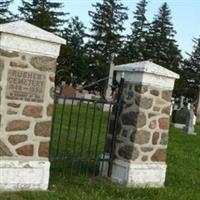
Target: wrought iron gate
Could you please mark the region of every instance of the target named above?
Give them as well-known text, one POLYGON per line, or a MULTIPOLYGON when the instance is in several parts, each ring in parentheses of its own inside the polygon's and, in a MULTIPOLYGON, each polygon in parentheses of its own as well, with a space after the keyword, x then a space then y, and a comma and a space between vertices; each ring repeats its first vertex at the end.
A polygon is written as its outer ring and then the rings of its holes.
POLYGON ((108 177, 111 173, 112 165, 112 161, 114 158, 114 154, 116 135, 116 125, 117 123, 121 105, 120 97, 123 86, 123 81, 121 81, 120 87, 116 101, 110 102, 103 100, 97 100, 78 98, 64 98, 58 95, 55 95, 55 102, 52 129, 49 158, 51 162, 51 173, 57 173, 63 175, 103 175, 104 168, 108 166, 107 173, 108 177), (114 123, 110 124, 111 118, 114 119, 114 123), (110 142, 108 139, 110 136, 110 142))

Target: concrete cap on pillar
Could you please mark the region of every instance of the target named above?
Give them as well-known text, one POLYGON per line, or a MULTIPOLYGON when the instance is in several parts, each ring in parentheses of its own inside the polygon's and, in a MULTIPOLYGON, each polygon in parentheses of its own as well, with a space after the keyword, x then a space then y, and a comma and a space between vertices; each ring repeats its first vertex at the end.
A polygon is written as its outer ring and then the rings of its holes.
POLYGON ((57 43, 60 44, 66 44, 66 42, 64 39, 57 36, 53 34, 35 26, 31 24, 24 21, 14 21, 16 22, 12 22, 3 24, 0 25, 0 32, 6 33, 13 34, 20 36, 25 37, 51 42, 57 43))
POLYGON ((2 24, 0 26, 0 33, 1 39, 0 48, 12 50, 17 51, 23 51, 29 53, 38 54, 42 53, 44 56, 44 51, 47 56, 56 57, 59 55, 59 51, 61 43, 62 44, 66 44, 66 40, 55 35, 40 28, 28 23, 24 21, 16 21, 14 22, 2 24))
POLYGON ((134 82, 134 83, 147 84, 155 86, 165 87, 169 88, 173 88, 175 79, 179 79, 180 77, 179 75, 165 68, 150 61, 141 61, 143 62, 138 62, 120 65, 115 66, 115 71, 117 71, 117 80, 119 80, 123 72, 124 74, 126 82, 127 81, 134 82))
POLYGON ((117 71, 121 71, 138 72, 143 72, 157 75, 164 76, 176 79, 179 79, 179 75, 165 68, 150 61, 141 61, 143 62, 138 62, 126 64, 120 65, 115 66, 115 70, 117 71))

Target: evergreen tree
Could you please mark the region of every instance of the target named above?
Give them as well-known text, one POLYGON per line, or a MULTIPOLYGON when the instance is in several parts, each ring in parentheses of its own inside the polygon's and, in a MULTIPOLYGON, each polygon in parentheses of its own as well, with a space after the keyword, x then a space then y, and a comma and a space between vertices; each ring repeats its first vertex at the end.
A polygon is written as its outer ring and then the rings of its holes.
POLYGON ((63 19, 66 14, 67 13, 62 12, 61 9, 63 5, 61 4, 63 3, 54 2, 50 2, 50 0, 36 0, 28 1, 22 0, 22 6, 18 8, 21 14, 22 18, 22 19, 32 24, 48 31, 51 32, 59 33, 61 26, 67 21, 63 19))
POLYGON ((179 67, 182 59, 181 53, 179 49, 176 41, 175 38, 176 31, 174 30, 173 25, 171 21, 171 13, 169 8, 168 7, 167 3, 165 3, 160 7, 158 15, 154 17, 154 19, 151 26, 149 35, 147 43, 147 48, 149 51, 149 56, 148 54, 149 59, 151 59, 156 63, 171 70, 179 73, 180 71, 179 67))
POLYGON ((197 94, 198 89, 200 85, 200 36, 198 39, 194 39, 194 45, 193 50, 191 54, 188 53, 189 57, 188 59, 185 59, 184 64, 185 79, 186 81, 185 87, 187 87, 187 94, 185 94, 189 97, 194 98, 197 94))
POLYGON ((3 23, 9 22, 13 20, 16 16, 14 16, 11 12, 10 10, 9 12, 9 8, 10 4, 14 1, 12 0, 0 0, 0 24, 3 23))
POLYGON ((86 27, 84 25, 79 19, 78 17, 74 17, 69 20, 68 25, 64 30, 62 33, 62 37, 66 39, 67 43, 67 45, 63 46, 62 45, 61 52, 59 59, 59 63, 60 65, 58 69, 60 73, 58 71, 58 73, 63 81, 71 82, 76 83, 80 83, 86 80, 88 75, 88 66, 86 54, 86 49, 84 43, 85 31, 86 27), (73 80, 71 80, 71 76, 73 73, 73 80))
POLYGON ((131 25, 131 35, 128 36, 128 40, 126 45, 124 49, 124 58, 127 58, 122 62, 133 62, 140 61, 148 59, 147 39, 150 25, 147 20, 146 15, 146 9, 148 2, 147 0, 142 0, 137 4, 136 9, 136 10, 137 11, 133 12, 134 16, 134 21, 131 25))
POLYGON ((113 54, 118 54, 120 49, 122 46, 122 32, 125 30, 124 23, 128 18, 127 12, 127 8, 118 0, 104 0, 101 4, 99 2, 94 5, 95 11, 89 11, 89 15, 92 19, 92 26, 91 30, 92 34, 90 36, 90 40, 88 43, 88 53, 90 56, 90 67, 92 68, 92 72, 95 78, 99 79, 103 77, 108 76, 109 68, 111 59, 113 54))

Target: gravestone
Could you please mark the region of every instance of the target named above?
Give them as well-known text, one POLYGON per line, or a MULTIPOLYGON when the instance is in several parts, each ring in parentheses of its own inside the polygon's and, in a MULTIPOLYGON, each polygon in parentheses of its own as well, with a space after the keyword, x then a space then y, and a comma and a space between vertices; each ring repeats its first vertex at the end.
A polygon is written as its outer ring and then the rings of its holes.
POLYGON ((184 106, 184 107, 178 110, 175 110, 173 113, 172 122, 174 123, 174 127, 177 128, 183 129, 184 128, 189 115, 189 111, 187 107, 188 106, 184 106))
POLYGON ((180 109, 174 109, 172 116, 172 121, 174 125, 175 129, 176 128, 184 129, 187 123, 188 123, 188 119, 190 118, 191 114, 192 114, 192 125, 195 126, 196 124, 196 117, 193 110, 192 113, 193 111, 193 115, 191 112, 191 105, 189 102, 188 104, 184 104, 186 105, 182 108, 180 109))
POLYGON ((0 113, 1 117, 0 128, 0 190, 10 190, 14 191, 27 190, 45 190, 48 188, 50 163, 48 157, 50 137, 51 123, 54 99, 53 95, 54 89, 54 80, 56 65, 56 59, 59 54, 61 44, 65 44, 65 40, 53 34, 43 30, 28 23, 20 21, 0 25, 0 36, 1 40, 0 45, 0 84, 1 92, 0 113))
POLYGON ((72 101, 74 100, 70 99, 76 96, 76 90, 72 85, 62 84, 60 87, 60 96, 58 100, 59 105, 60 104, 65 104, 63 103, 71 105, 73 103, 75 105, 77 105, 78 102, 76 101, 72 101))
POLYGON ((195 135, 197 134, 194 132, 194 117, 195 117, 192 105, 189 110, 188 108, 188 115, 186 116, 186 120, 185 127, 183 129, 184 132, 188 134, 195 135))
POLYGON ((175 121, 175 115, 178 110, 178 106, 179 105, 175 104, 173 106, 171 117, 172 123, 176 122, 175 121))
POLYGON ((171 101, 172 105, 171 103, 170 113, 170 116, 172 116, 173 111, 175 104, 175 100, 172 96, 171 101))
POLYGON ((197 123, 197 118, 195 114, 194 113, 193 123, 194 127, 197 123))
POLYGON ((76 95, 76 90, 73 86, 65 84, 64 84, 60 86, 60 95, 64 97, 75 97, 76 95))
POLYGON ((180 109, 184 107, 184 102, 185 98, 186 97, 182 96, 180 98, 180 105, 179 103, 180 106, 179 107, 180 109))

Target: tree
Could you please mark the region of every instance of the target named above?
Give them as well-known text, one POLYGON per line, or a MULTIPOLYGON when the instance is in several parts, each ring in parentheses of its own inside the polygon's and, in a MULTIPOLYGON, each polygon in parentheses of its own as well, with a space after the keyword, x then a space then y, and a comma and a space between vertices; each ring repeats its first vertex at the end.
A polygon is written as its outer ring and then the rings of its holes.
POLYGON ((127 12, 127 8, 118 0, 104 0, 101 4, 99 2, 94 5, 95 11, 89 11, 89 15, 92 19, 91 26, 92 24, 90 39, 87 45, 88 47, 88 53, 90 56, 90 66, 95 78, 98 79, 108 76, 109 68, 111 59, 113 54, 118 54, 120 49, 122 45, 122 40, 123 36, 120 34, 125 30, 124 23, 128 18, 127 12))
POLYGON ((146 15, 146 9, 148 2, 147 0, 142 0, 137 4, 136 9, 136 10, 137 11, 133 12, 134 16, 134 20, 132 24, 131 25, 131 33, 128 37, 128 40, 123 51, 124 58, 125 58, 123 62, 131 62, 142 61, 148 59, 147 39, 150 25, 147 20, 146 15))
POLYGON ((175 37, 176 32, 173 27, 173 25, 171 21, 171 12, 169 8, 168 7, 167 3, 165 3, 160 7, 158 15, 156 15, 152 23, 147 43, 147 47, 149 50, 149 56, 148 54, 149 59, 151 59, 156 63, 161 65, 162 66, 179 73, 180 72, 180 68, 179 67, 182 59, 181 52, 178 47, 175 37))
POLYGON ((187 53, 189 57, 188 59, 185 59, 183 68, 185 73, 185 76, 186 84, 185 84, 187 88, 186 93, 187 91, 186 96, 187 96, 193 99, 196 97, 200 84, 200 37, 193 40, 194 41, 194 45, 193 50, 191 54, 187 53))
POLYGON ((10 4, 14 1, 12 0, 0 0, 0 24, 2 23, 6 23, 12 21, 16 16, 12 14, 12 13, 9 9, 10 4))
POLYGON ((63 31, 62 33, 62 37, 66 39, 67 43, 66 45, 61 47, 61 53, 59 59, 59 65, 58 72, 60 75, 60 79, 67 82, 80 83, 86 80, 89 73, 88 72, 88 66, 86 54, 86 49, 84 43, 85 31, 86 27, 84 25, 79 19, 78 17, 74 17, 69 20, 68 25, 63 31), (73 73, 73 80, 71 80, 71 76, 73 73))
POLYGON ((34 25, 46 30, 50 32, 59 33, 62 26, 62 25, 67 21, 63 19, 64 17, 67 13, 62 12, 61 9, 63 5, 62 3, 55 2, 51 2, 48 0, 36 0, 28 1, 22 0, 22 6, 18 8, 21 14, 22 18, 22 19, 34 25))

